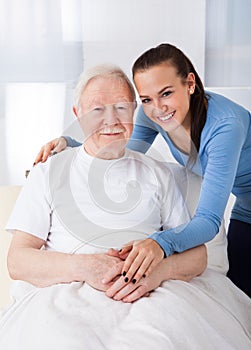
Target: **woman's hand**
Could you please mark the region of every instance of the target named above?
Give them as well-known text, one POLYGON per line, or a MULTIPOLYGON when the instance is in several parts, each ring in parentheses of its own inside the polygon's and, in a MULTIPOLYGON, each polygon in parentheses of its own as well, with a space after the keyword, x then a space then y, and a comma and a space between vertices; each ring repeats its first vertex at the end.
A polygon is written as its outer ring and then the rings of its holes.
POLYGON ((164 258, 164 251, 157 242, 149 238, 142 241, 137 241, 130 245, 125 246, 119 253, 119 256, 122 257, 128 254, 125 260, 122 273, 124 277, 126 283, 132 280, 134 284, 139 281, 143 276, 148 277, 154 269, 164 258))
POLYGON ((130 303, 135 301, 141 298, 141 297, 145 297, 150 295, 151 291, 155 290, 163 282, 162 269, 162 262, 157 265, 157 266, 152 273, 148 277, 144 277, 139 280, 135 283, 129 282, 125 284, 124 277, 122 276, 115 281, 106 291, 106 295, 111 298, 117 301, 120 300, 124 302, 130 303))
MULTIPOLYGON (((144 277, 134 283, 129 281, 126 283, 123 276, 119 277, 106 291, 106 295, 116 300, 121 300, 124 302, 132 302, 144 296, 149 296, 150 292, 160 286, 163 281, 174 280, 179 280, 188 282, 195 277, 203 273, 207 266, 207 251, 205 245, 202 245, 183 252, 183 253, 174 254, 162 260, 154 269, 148 277, 144 277)), ((108 252, 114 255, 120 253, 115 251, 108 252)))
POLYGON ((64 137, 59 137, 47 143, 42 147, 35 160, 34 165, 35 165, 40 162, 45 162, 48 158, 49 156, 60 152, 66 148, 67 147, 67 143, 64 137))

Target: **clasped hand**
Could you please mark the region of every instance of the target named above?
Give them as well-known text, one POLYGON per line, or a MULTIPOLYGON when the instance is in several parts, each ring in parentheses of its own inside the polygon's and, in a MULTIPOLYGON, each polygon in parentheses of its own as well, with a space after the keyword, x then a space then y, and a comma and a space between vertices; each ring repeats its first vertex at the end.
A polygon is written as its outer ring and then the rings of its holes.
POLYGON ((114 275, 114 270, 110 269, 106 274, 102 281, 107 286, 106 295, 116 300, 122 300, 125 302, 131 302, 136 300, 143 296, 147 296, 151 290, 156 288, 161 284, 160 273, 156 267, 163 259, 164 253, 161 247, 153 239, 148 239, 141 241, 135 241, 128 244, 122 248, 119 252, 112 249, 109 250, 108 255, 125 260, 121 271, 123 275, 114 275))
POLYGON ((143 277, 147 277, 164 257, 164 252, 158 243, 153 240, 149 238, 144 240, 139 241, 135 241, 126 245, 122 249, 119 253, 119 256, 123 256, 128 255, 125 260, 123 271, 123 276, 125 276, 125 282, 131 281, 135 283, 143 277))

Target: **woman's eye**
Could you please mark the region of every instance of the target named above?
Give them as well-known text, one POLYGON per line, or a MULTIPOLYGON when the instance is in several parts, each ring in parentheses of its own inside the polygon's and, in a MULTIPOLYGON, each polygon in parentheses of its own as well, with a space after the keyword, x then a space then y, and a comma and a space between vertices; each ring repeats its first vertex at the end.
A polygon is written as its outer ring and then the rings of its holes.
POLYGON ((173 91, 166 91, 161 95, 164 97, 165 97, 169 96, 172 92, 173 91))

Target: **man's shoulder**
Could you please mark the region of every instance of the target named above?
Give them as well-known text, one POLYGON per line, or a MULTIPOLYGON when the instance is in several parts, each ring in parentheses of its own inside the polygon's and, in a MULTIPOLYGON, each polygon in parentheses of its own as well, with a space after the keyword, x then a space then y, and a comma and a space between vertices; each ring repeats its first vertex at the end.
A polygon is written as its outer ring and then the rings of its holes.
POLYGON ((60 172, 60 169, 64 169, 69 165, 70 165, 73 159, 77 156, 78 152, 78 147, 74 148, 67 148, 63 151, 49 157, 46 162, 42 163, 40 163, 35 166, 36 170, 41 172, 46 176, 51 173, 53 172, 58 173, 60 172))

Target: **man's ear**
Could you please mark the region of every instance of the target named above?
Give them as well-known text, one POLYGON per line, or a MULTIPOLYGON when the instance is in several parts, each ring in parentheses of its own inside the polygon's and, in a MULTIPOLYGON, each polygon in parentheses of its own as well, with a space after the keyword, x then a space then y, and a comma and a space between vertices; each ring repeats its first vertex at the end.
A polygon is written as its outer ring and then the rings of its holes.
POLYGON ((78 118, 78 114, 77 107, 73 106, 73 111, 76 117, 78 118))

